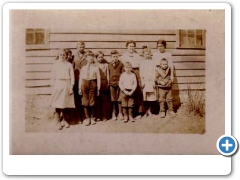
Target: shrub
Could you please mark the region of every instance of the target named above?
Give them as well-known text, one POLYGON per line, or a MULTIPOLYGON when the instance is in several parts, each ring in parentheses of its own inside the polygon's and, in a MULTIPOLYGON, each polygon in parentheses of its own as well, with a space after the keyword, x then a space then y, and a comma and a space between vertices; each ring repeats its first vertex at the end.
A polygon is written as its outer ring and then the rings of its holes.
POLYGON ((188 85, 187 94, 188 95, 186 105, 186 110, 188 114, 193 113, 194 115, 198 115, 202 117, 205 115, 205 91, 196 90, 192 90, 190 86, 191 85, 188 85))

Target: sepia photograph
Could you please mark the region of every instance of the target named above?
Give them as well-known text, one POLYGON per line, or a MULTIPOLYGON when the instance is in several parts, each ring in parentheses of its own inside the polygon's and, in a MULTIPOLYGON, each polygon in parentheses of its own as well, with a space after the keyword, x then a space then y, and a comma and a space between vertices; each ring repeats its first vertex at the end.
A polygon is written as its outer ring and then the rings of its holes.
POLYGON ((186 150, 178 145, 182 140, 190 138, 189 143, 195 142, 194 138, 208 144, 208 137, 215 139, 224 133, 224 84, 225 10, 197 9, 182 10, 178 9, 77 9, 69 10, 65 9, 53 10, 24 9, 18 10, 9 10, 10 24, 10 94, 14 94, 11 99, 12 111, 10 127, 11 138, 10 143, 10 154, 43 154, 47 155, 60 154, 84 155, 93 154, 204 154, 217 154, 217 150, 213 148, 207 149, 196 147, 191 150, 184 141, 186 150), (218 124, 213 123, 211 119, 218 119, 218 124), (59 148, 63 142, 65 149, 59 148), (164 148, 161 142, 168 143, 164 148))
POLYGON ((26 112, 26 132, 48 132, 59 130, 70 132, 100 132, 163 133, 196 133, 203 134, 205 130, 205 34, 205 29, 164 30, 152 31, 143 30, 129 31, 125 30, 115 31, 103 31, 75 32, 74 29, 68 31, 60 30, 26 28, 26 112))

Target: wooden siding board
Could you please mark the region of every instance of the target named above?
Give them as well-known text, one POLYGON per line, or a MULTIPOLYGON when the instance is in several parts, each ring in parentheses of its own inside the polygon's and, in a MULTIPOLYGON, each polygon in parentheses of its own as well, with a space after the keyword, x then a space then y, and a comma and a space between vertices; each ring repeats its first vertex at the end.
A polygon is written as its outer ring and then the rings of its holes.
POLYGON ((30 51, 26 51, 25 53, 26 57, 56 57, 58 52, 57 50, 32 50, 30 51))
MULTIPOLYGON (((29 56, 31 57, 26 57, 26 61, 25 59, 26 64, 45 64, 54 63, 55 59, 55 57, 50 57, 52 56, 46 57, 41 57, 29 56)), ((205 62, 205 56, 173 56, 173 61, 174 63, 191 62, 205 62)), ((110 58, 109 55, 105 55, 105 57, 109 59, 110 58)))
POLYGON ((136 49, 139 54, 143 53, 141 47, 145 45, 152 49, 152 53, 157 52, 156 43, 158 39, 162 38, 167 41, 167 50, 173 54, 173 60, 175 68, 174 73, 175 76, 172 88, 173 90, 182 91, 187 90, 190 84, 191 89, 200 90, 205 90, 205 66, 206 56, 205 58, 206 51, 202 49, 175 49, 177 38, 176 30, 145 31, 124 31, 120 32, 114 31, 87 31, 75 31, 67 32, 63 30, 55 29, 56 30, 51 30, 49 39, 50 41, 50 49, 40 50, 41 49, 30 50, 26 50, 26 57, 25 61, 26 65, 25 81, 26 91, 27 94, 51 94, 50 79, 51 72, 55 57, 57 56, 59 48, 70 48, 75 55, 76 51, 76 45, 79 40, 85 41, 86 45, 86 50, 92 50, 93 52, 102 51, 105 55, 106 60, 110 60, 110 53, 112 49, 119 50, 120 56, 126 51, 125 42, 128 40, 133 39, 137 45, 136 49))
POLYGON ((172 58, 174 63, 178 63, 179 61, 179 63, 186 62, 205 62, 205 56, 173 56, 173 58, 172 58))
POLYGON ((27 64, 50 64, 54 63, 55 59, 55 57, 26 57, 25 62, 27 64))
POLYGON ((35 88, 25 88, 26 95, 27 94, 37 94, 41 95, 41 94, 45 95, 49 95, 53 92, 52 91, 51 87, 39 87, 35 88))
POLYGON ((198 77, 205 76, 205 70, 186 70, 180 69, 182 70, 176 70, 174 71, 174 75, 177 77, 187 77, 191 76, 198 77))
POLYGON ((205 50, 200 50, 196 49, 194 50, 190 49, 192 50, 180 49, 174 49, 169 51, 174 55, 172 56, 201 56, 205 55, 205 50))
MULTIPOLYGON (((126 49, 126 42, 85 42, 85 46, 88 48, 93 49, 126 49)), ((75 49, 76 47, 77 42, 50 42, 50 48, 53 49, 62 48, 66 48, 75 49)), ((138 48, 142 48, 143 45, 147 45, 150 49, 155 48, 156 50, 156 42, 136 42, 137 49, 138 48)), ((167 42, 167 49, 173 49, 175 46, 175 42, 167 42)))
POLYGON ((52 69, 52 65, 54 64, 28 64, 30 65, 26 65, 26 72, 50 72, 52 69))
POLYGON ((139 34, 143 35, 145 34, 150 35, 154 34, 163 35, 174 35, 176 34, 176 30, 140 30, 142 31, 138 30, 97 30, 99 31, 93 30, 70 30, 68 29, 67 31, 62 29, 57 29, 53 28, 50 33, 53 34, 100 34, 98 35, 105 34, 125 34, 123 35, 132 34, 130 35, 139 34))
MULTIPOLYGON (((175 77, 174 82, 177 81, 182 82, 186 82, 190 79, 191 82, 195 82, 195 77, 200 77, 199 81, 200 79, 201 81, 199 82, 205 82, 205 71, 203 70, 176 70, 175 73, 174 72, 176 79, 175 77)), ((25 77, 26 80, 45 80, 50 79, 51 73, 51 71, 45 72, 47 71, 41 72, 37 72, 31 71, 33 72, 26 72, 25 77)))
POLYGON ((205 90, 205 84, 203 83, 199 84, 173 84, 172 89, 173 90, 188 90, 188 85, 191 89, 198 90, 205 90))
MULTIPOLYGON (((57 56, 58 52, 58 49, 52 49, 48 50, 44 50, 38 51, 40 50, 26 51, 25 54, 26 52, 26 57, 53 57, 57 56)), ((205 50, 179 50, 173 49, 175 50, 169 50, 169 52, 172 52, 173 56, 205 56, 205 50)), ((93 52, 95 52, 99 51, 99 50, 104 52, 104 54, 109 55, 111 51, 110 49, 94 49, 93 52)), ((115 49, 118 50, 120 54, 126 52, 126 49, 115 49)), ((138 48, 136 49, 139 54, 141 54, 142 50, 141 48, 138 48)), ((76 49, 72 49, 73 53, 77 52, 76 51, 76 49)), ((156 51, 158 49, 152 49, 152 52, 156 51)), ((87 48, 86 49, 92 50, 93 49, 87 48)))
POLYGON ((199 62, 184 62, 180 63, 174 63, 174 66, 176 70, 179 69, 205 69, 205 63, 199 62))
POLYGON ((49 80, 51 76, 51 72, 34 72, 36 73, 32 72, 34 73, 26 73, 25 75, 25 79, 28 80, 49 80))
POLYGON ((75 42, 80 41, 88 41, 107 42, 111 41, 116 42, 126 42, 127 40, 131 40, 145 42, 152 41, 156 41, 161 38, 165 39, 167 41, 176 41, 176 36, 174 35, 155 35, 149 34, 151 35, 134 34, 130 35, 126 34, 111 34, 113 35, 105 34, 50 34, 50 41, 55 41, 59 42, 60 41, 71 41, 75 42))
POLYGON ((50 86, 50 80, 26 80, 25 83, 25 87, 46 87, 50 86))
MULTIPOLYGON (((192 70, 204 70, 205 68, 205 63, 175 63, 174 66, 175 66, 175 70, 181 70, 179 69, 189 70, 187 69, 192 70)), ((52 70, 52 67, 53 63, 49 64, 27 64, 26 67, 26 72, 47 72, 52 70)))

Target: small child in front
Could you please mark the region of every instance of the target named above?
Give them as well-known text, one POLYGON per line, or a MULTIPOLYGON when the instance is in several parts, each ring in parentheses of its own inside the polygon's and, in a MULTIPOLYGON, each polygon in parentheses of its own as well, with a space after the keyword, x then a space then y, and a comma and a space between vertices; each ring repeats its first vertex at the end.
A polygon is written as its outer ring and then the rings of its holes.
POLYGON ((121 104, 123 109, 124 119, 124 123, 127 123, 128 121, 129 120, 133 122, 135 122, 134 118, 133 120, 132 112, 134 105, 134 91, 136 90, 137 86, 137 81, 136 76, 132 71, 132 66, 130 62, 125 62, 124 64, 124 68, 125 72, 122 73, 120 77, 119 84, 119 86, 121 90, 121 104))
POLYGON ((158 89, 158 93, 160 108, 160 112, 159 114, 161 118, 164 118, 166 114, 165 106, 165 102, 167 102, 169 115, 174 116, 176 115, 174 111, 173 112, 172 94, 172 84, 171 75, 172 71, 170 67, 168 65, 168 61, 164 58, 162 58, 160 62, 160 67, 157 67, 156 70, 156 77, 155 81, 157 85, 158 89))

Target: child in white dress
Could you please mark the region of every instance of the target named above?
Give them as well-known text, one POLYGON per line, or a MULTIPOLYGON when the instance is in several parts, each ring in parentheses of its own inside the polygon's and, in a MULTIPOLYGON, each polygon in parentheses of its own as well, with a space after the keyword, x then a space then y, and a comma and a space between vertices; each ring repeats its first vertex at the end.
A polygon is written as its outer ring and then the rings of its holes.
POLYGON ((68 129, 69 125, 67 121, 67 108, 75 108, 73 92, 74 78, 74 73, 72 64, 67 61, 67 52, 62 49, 60 50, 59 51, 59 56, 58 54, 59 59, 54 63, 52 71, 51 84, 53 88, 52 94, 50 98, 49 103, 50 107, 54 107, 55 109, 55 119, 57 123, 57 127, 60 131, 65 125, 68 129), (63 115, 63 119, 61 123, 60 121, 60 116, 61 112, 63 115))
POLYGON ((155 77, 156 66, 154 62, 151 57, 151 50, 149 49, 144 49, 143 55, 145 60, 141 61, 140 68, 140 74, 142 85, 143 97, 144 105, 146 113, 145 112, 145 117, 151 116, 152 115, 151 111, 154 105, 153 102, 157 100, 156 96, 155 77))

